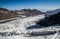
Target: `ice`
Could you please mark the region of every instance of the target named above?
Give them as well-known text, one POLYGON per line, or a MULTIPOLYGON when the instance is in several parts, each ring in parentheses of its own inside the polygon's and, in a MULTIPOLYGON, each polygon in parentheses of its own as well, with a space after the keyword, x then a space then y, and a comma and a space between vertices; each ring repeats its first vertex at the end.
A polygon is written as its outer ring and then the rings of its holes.
MULTIPOLYGON (((42 28, 33 29, 29 29, 29 30, 25 28, 32 26, 35 26, 33 25, 37 26, 36 22, 38 22, 40 20, 45 18, 45 15, 40 15, 36 16, 31 17, 33 16, 30 17, 20 18, 18 18, 15 20, 4 23, 1 23, 0 26, 0 33, 4 34, 3 33, 5 34, 3 35, 0 34, 0 39, 56 39, 54 38, 58 39, 60 35, 58 31, 60 30, 59 26, 55 26, 54 28, 54 26, 42 28), (34 36, 30 37, 29 34, 26 33, 36 32, 40 31, 41 32, 46 31, 57 31, 57 33, 52 35, 42 36, 34 36), (6 36, 6 34, 7 34, 7 35, 6 36)), ((6 21, 5 19, 4 21, 6 21)), ((0 22, 2 22, 1 20, 0 22)))

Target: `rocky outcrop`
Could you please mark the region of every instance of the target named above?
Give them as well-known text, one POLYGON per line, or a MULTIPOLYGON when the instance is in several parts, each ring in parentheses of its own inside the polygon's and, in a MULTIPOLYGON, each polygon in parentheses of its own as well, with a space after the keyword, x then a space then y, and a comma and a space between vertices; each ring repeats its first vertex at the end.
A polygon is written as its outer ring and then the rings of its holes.
POLYGON ((4 8, 0 8, 0 20, 8 19, 12 18, 17 17, 17 13, 13 12, 15 11, 11 11, 9 10, 4 8))

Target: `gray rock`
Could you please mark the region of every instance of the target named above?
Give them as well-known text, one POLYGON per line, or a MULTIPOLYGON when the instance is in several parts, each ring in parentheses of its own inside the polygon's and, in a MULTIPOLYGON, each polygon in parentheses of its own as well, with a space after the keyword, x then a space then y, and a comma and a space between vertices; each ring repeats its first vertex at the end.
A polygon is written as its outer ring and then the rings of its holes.
POLYGON ((35 32, 27 33, 31 36, 41 36, 52 35, 58 32, 56 31, 44 31, 42 32, 35 32))

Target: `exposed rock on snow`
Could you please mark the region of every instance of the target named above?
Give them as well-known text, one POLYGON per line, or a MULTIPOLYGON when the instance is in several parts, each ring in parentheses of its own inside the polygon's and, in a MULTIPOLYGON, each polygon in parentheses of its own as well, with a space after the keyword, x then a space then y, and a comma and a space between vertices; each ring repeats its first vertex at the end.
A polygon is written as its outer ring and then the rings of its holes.
POLYGON ((34 26, 34 25, 36 26, 38 27, 39 26, 41 25, 39 25, 37 26, 37 25, 36 22, 37 22, 41 19, 44 19, 45 17, 45 15, 37 15, 39 16, 30 17, 19 19, 18 19, 11 21, 0 24, 0 39, 51 39, 49 38, 53 39, 51 38, 55 39, 53 38, 58 37, 59 32, 60 28, 55 26, 56 27, 49 27, 45 28, 47 27, 42 28, 32 29, 27 29, 27 27, 34 26), (1 37, 1 35, 2 35, 2 36, 1 37), (31 36, 32 35, 34 36, 31 36), (43 35, 43 36, 42 37, 42 35, 43 35), (30 36, 32 37, 29 37, 30 36))
POLYGON ((58 32, 56 31, 37 31, 39 32, 34 31, 36 32, 32 31, 31 33, 27 33, 31 36, 41 36, 52 35, 56 33, 58 32))
POLYGON ((36 25, 36 22, 40 20, 41 19, 45 18, 45 16, 43 15, 37 15, 39 16, 30 17, 19 19, 12 21, 1 24, 0 25, 0 32, 8 32, 6 33, 10 32, 9 33, 13 31, 20 33, 26 33, 27 31, 27 29, 26 28, 30 26, 36 25))

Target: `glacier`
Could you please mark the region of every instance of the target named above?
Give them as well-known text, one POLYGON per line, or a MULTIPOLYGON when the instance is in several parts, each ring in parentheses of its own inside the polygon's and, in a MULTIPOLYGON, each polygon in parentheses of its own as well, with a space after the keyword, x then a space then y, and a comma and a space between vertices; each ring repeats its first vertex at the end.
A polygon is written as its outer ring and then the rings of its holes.
MULTIPOLYGON (((56 26, 54 27, 54 26, 51 26, 51 27, 45 27, 45 28, 37 28, 37 29, 27 29, 27 27, 37 26, 37 27, 39 26, 38 24, 35 23, 38 22, 39 20, 41 20, 45 18, 45 15, 37 15, 37 16, 33 16, 33 17, 31 16, 31 17, 25 17, 25 18, 21 18, 19 17, 19 18, 12 18, 17 20, 7 19, 7 20, 12 20, 12 21, 9 21, 10 22, 2 23, 0 24, 0 39, 59 39, 59 37, 60 35, 59 35, 60 31, 59 30, 60 30, 59 26, 56 26), (32 33, 32 32, 42 32, 42 33, 45 31, 47 32, 47 31, 53 31, 54 32, 54 31, 57 31, 58 32, 52 35, 46 35, 46 36, 30 36, 29 33, 32 33), (37 25, 38 25, 38 26, 37 25)), ((0 22, 6 21, 6 20, 2 20, 0 22)))

